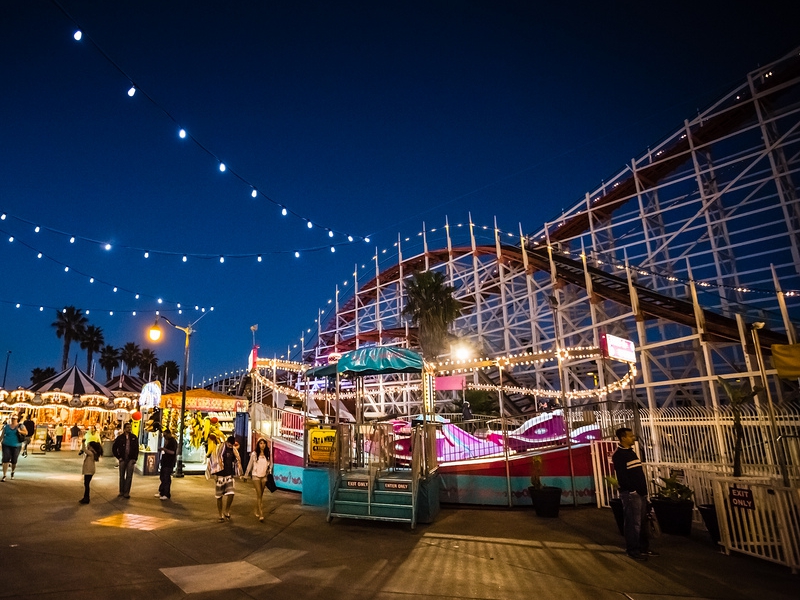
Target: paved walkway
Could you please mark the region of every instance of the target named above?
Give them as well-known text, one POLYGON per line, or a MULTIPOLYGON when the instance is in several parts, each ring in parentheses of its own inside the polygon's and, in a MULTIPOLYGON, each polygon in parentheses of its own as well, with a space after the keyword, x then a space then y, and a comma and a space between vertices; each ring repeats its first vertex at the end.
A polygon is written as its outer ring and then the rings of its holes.
POLYGON ((102 459, 94 480, 91 505, 77 503, 82 494, 81 461, 73 451, 21 457, 16 479, 0 484, 0 598, 71 600, 104 599, 302 599, 373 599, 377 600, 469 598, 484 599, 630 599, 637 600, 709 598, 731 600, 750 598, 796 599, 800 579, 784 567, 742 556, 724 556, 713 547, 704 531, 696 531, 691 538, 664 536, 653 543, 661 556, 639 564, 626 557, 610 511, 587 508, 563 510, 558 520, 539 519, 529 510, 445 508, 434 524, 411 529, 406 525, 339 519, 328 525, 324 509, 302 506, 298 494, 280 491, 266 498, 266 521, 260 524, 253 515, 254 494, 249 484, 238 483, 232 523, 218 523, 212 483, 196 476, 174 481, 172 502, 155 499, 158 477, 135 476, 130 500, 117 499, 117 471, 112 460, 102 459))

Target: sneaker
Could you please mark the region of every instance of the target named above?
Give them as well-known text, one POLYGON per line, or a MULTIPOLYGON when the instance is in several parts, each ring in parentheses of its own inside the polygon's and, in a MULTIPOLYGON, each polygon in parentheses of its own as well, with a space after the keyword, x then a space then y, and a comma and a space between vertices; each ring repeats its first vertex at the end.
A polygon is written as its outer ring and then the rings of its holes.
POLYGON ((639 562, 646 562, 648 559, 646 555, 642 554, 636 554, 628 553, 627 555, 634 560, 638 561, 639 562))
POLYGON ((169 500, 169 497, 165 496, 161 495, 163 496, 160 496, 160 500, 164 501, 165 500, 169 500))
POLYGON ((163 496, 159 493, 155 493, 154 496, 156 498, 160 498, 163 496))

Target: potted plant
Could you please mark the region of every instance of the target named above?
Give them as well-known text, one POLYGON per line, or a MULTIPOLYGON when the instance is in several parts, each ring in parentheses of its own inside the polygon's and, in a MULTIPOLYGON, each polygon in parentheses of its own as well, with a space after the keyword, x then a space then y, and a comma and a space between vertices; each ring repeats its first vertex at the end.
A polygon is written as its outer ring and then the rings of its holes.
POLYGON ((657 485, 658 490, 651 500, 661 531, 668 534, 688 536, 691 534, 693 505, 693 491, 686 485, 678 481, 678 475, 674 473, 668 478, 662 477, 663 485, 657 485))
POLYGON ((561 488, 550 486, 544 486, 541 481, 542 463, 542 456, 535 456, 532 458, 531 471, 531 484, 528 489, 535 512, 540 517, 548 517, 553 518, 558 516, 561 499, 561 488))

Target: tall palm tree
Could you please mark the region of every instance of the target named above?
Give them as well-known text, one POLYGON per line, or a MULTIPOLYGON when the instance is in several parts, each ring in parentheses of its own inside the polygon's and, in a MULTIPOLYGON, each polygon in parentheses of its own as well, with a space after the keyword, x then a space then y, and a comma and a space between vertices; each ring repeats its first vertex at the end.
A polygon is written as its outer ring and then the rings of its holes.
POLYGON ((45 380, 57 374, 53 367, 46 367, 45 369, 37 368, 32 369, 30 380, 33 385, 45 380))
POLYGON ((120 360, 125 363, 126 374, 130 374, 133 369, 138 366, 141 360, 141 348, 135 343, 128 341, 120 351, 120 360))
POLYGON ((169 360, 161 364, 158 368, 158 373, 159 377, 165 384, 165 389, 167 383, 174 383, 178 378, 180 367, 175 361, 169 360))
POLYGON ((68 365, 70 346, 73 341, 79 341, 82 337, 88 320, 83 314, 81 310, 77 309, 73 306, 66 306, 62 311, 57 312, 56 319, 51 325, 56 331, 57 338, 63 338, 64 342, 62 360, 62 371, 66 369, 68 365))
POLYGON ((443 274, 439 272, 427 271, 413 274, 406 282, 407 301, 402 313, 409 318, 412 324, 418 327, 420 344, 423 354, 427 359, 432 360, 444 353, 449 328, 461 312, 461 305, 453 296, 454 288, 447 285, 443 274))
POLYGON ((141 352, 140 356, 140 360, 138 364, 139 368, 139 378, 150 380, 150 374, 155 370, 157 374, 158 360, 154 351, 148 348, 144 348, 141 352))
POLYGON ((85 330, 80 340, 80 347, 87 351, 87 368, 86 373, 91 375, 92 362, 93 354, 100 351, 104 344, 104 336, 102 328, 92 325, 88 325, 85 330))
POLYGON ((120 350, 109 345, 107 345, 102 348, 99 361, 100 366, 106 371, 107 381, 111 379, 114 370, 120 366, 120 350))

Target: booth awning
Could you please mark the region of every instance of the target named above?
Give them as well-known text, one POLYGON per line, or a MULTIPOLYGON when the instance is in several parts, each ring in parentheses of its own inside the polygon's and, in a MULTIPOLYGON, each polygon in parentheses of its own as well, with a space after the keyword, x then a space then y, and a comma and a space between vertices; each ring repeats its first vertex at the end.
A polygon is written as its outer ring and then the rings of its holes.
POLYGON ((423 360, 421 355, 411 350, 403 348, 382 346, 359 348, 350 352, 344 353, 336 364, 337 370, 341 373, 351 373, 364 376, 369 375, 391 374, 396 373, 421 373, 423 369, 423 360))

